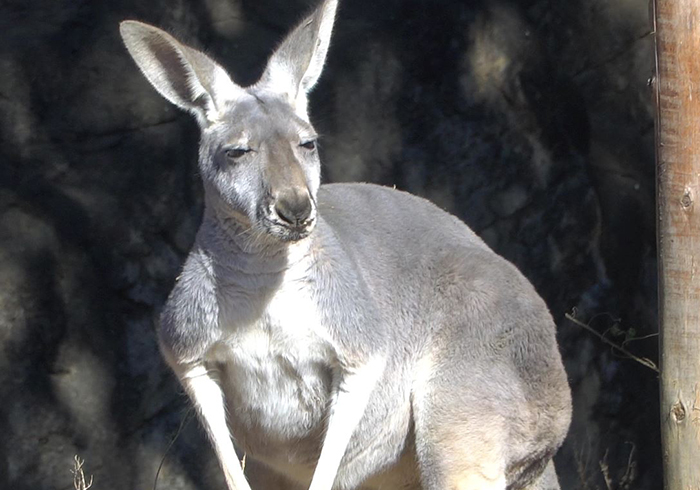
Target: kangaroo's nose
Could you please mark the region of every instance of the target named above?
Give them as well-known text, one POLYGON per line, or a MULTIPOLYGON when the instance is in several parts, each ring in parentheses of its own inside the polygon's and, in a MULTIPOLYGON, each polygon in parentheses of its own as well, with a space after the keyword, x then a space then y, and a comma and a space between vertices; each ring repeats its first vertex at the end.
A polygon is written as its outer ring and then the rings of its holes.
POLYGON ((293 188, 278 195, 275 205, 275 211, 281 219, 290 225, 298 227, 304 224, 310 218, 312 211, 312 203, 308 191, 293 188))

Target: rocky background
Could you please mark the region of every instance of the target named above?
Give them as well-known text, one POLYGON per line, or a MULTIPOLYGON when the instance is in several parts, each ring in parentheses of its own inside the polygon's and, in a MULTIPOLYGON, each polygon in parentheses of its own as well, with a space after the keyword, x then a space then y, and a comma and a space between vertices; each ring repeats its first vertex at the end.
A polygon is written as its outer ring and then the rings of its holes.
MULTIPOLYGON (((575 400, 574 420, 568 441, 556 459, 563 489, 660 489, 661 470, 656 373, 615 352, 563 316, 568 312, 634 353, 656 360, 653 106, 650 87, 653 47, 645 0, 343 0, 324 78, 312 96, 311 117, 322 135, 325 181, 361 180, 393 185, 427 197, 464 219, 500 253, 518 265, 545 298, 554 314, 575 400)), ((274 46, 314 0, 1 0, 0 5, 0 429, 0 489, 62 490, 72 488, 72 456, 80 454, 98 489, 150 489, 162 460, 158 489, 222 489, 218 468, 182 393, 157 353, 152 322, 175 279, 198 225, 203 204, 196 170, 197 128, 191 118, 168 104, 145 81, 121 44, 116 26, 127 17, 159 25, 218 59, 241 85, 255 81, 274 46)))

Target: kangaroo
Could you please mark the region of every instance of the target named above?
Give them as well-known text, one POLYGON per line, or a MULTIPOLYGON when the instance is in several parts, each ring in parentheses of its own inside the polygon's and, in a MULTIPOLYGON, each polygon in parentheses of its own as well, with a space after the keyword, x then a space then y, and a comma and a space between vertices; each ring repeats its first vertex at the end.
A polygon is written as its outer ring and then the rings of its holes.
POLYGON ((236 451, 242 452, 312 490, 353 489, 558 490, 552 458, 566 436, 571 416, 570 392, 555 338, 555 325, 545 304, 517 268, 496 254, 460 220, 423 199, 397 190, 364 183, 321 185, 317 135, 307 116, 308 95, 320 76, 330 40, 338 0, 326 0, 288 35, 271 57, 259 81, 248 87, 237 86, 218 63, 154 27, 132 20, 121 22, 120 31, 127 49, 144 75, 164 98, 195 116, 201 129, 199 164, 206 204, 196 240, 162 312, 157 337, 164 358, 188 394, 211 441, 230 490, 250 490, 236 451))

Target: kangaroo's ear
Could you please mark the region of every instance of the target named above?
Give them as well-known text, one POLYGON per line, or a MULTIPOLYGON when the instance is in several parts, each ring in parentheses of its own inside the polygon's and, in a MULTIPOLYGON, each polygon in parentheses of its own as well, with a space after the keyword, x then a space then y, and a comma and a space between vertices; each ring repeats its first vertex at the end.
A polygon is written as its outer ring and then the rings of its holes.
POLYGON ((324 0, 318 8, 292 31, 273 54, 270 59, 264 73, 257 85, 286 95, 297 111, 301 116, 307 119, 307 95, 316 83, 321 73, 329 46, 338 0, 324 0))
POLYGON ((120 23, 120 33, 130 54, 145 76, 161 95, 175 105, 194 114, 202 128, 218 120, 222 114, 224 104, 230 100, 235 100, 244 91, 233 82, 223 68, 201 52, 183 45, 162 30, 140 22, 128 20, 120 23))

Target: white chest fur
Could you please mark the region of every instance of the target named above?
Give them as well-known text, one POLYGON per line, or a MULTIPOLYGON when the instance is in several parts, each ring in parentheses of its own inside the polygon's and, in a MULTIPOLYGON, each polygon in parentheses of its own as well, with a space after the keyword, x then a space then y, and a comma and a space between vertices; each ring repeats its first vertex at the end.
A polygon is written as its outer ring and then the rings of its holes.
POLYGON ((254 431, 267 440, 281 443, 305 438, 320 430, 331 388, 331 366, 334 361, 333 350, 322 325, 312 284, 288 272, 279 285, 271 289, 264 288, 257 296, 235 288, 223 292, 226 296, 222 298, 226 306, 222 311, 221 322, 227 334, 212 353, 212 360, 225 367, 221 379, 235 437, 244 439, 254 431))

